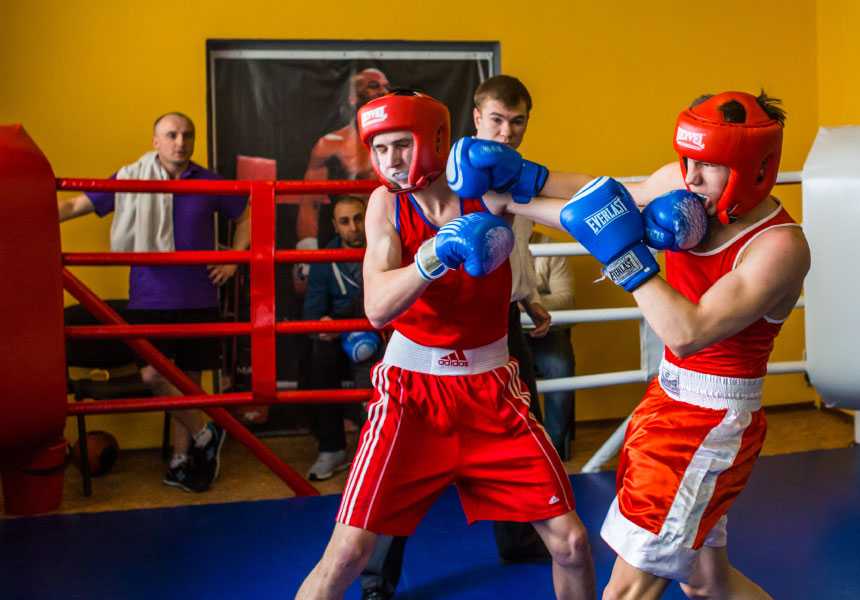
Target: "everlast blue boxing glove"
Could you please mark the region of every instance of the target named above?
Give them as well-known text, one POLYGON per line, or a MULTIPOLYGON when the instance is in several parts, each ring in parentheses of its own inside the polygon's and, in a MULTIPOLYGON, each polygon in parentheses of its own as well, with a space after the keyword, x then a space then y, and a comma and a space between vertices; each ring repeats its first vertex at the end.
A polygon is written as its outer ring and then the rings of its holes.
POLYGON ((544 188, 549 172, 546 167, 525 159, 513 148, 497 142, 469 137, 463 137, 455 144, 449 155, 446 171, 449 187, 460 196, 466 198, 478 198, 490 190, 501 193, 510 193, 517 203, 527 203, 544 188))
POLYGON ((642 212, 645 223, 645 240, 648 246, 658 250, 684 251, 695 247, 701 242, 708 230, 708 217, 703 204, 703 196, 686 190, 673 190, 656 198, 649 203, 642 212))
POLYGON ((448 269, 456 269, 463 265, 468 274, 474 277, 479 277, 489 274, 501 265, 509 257, 514 245, 514 237, 512 229, 504 219, 486 212, 477 212, 456 218, 444 225, 434 237, 427 240, 422 244, 415 256, 415 263, 420 276, 428 281, 439 278, 446 273, 448 269))
POLYGON ((370 331, 355 332, 345 333, 341 335, 341 346, 347 355, 353 363, 361 363, 373 357, 377 352, 381 344, 381 339, 378 333, 370 331))
POLYGON ((605 266, 604 274, 630 293, 659 272, 659 267, 654 257, 644 243, 644 219, 626 188, 615 180, 608 177, 602 177, 593 180, 584 186, 563 208, 560 215, 561 224, 605 266))

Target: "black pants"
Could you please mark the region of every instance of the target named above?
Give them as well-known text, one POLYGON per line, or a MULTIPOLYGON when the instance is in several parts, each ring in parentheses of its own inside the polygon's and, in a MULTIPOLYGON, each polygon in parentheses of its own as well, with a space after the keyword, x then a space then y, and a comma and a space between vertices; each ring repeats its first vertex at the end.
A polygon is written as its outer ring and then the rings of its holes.
POLYGON ((402 571, 402 565, 405 551, 405 547, 408 537, 381 536, 378 539, 372 556, 361 575, 361 586, 363 590, 381 590, 387 595, 393 595, 399 582, 402 571))
MULTIPOLYGON (((493 523, 494 535, 500 558, 506 561, 517 562, 539 560, 549 558, 549 554, 533 526, 529 523, 499 521, 493 523)), ((509 354, 519 362, 520 376, 528 388, 531 398, 530 410, 537 420, 542 423, 542 418, 537 390, 533 357, 522 327, 518 303, 514 302, 510 304, 509 315, 508 344, 509 354)))
MULTIPOLYGON (((311 389, 339 389, 346 381, 354 388, 371 388, 370 369, 379 357, 375 356, 361 363, 352 363, 342 349, 339 340, 327 341, 314 338, 312 342, 312 355, 309 383, 311 389)), ((355 420, 358 425, 362 425, 365 417, 363 407, 359 403, 323 404, 311 405, 311 429, 318 442, 320 452, 334 452, 346 449, 346 438, 343 421, 345 416, 355 420)))
MULTIPOLYGON (((364 590, 380 589, 393 594, 400 577, 407 538, 403 537, 379 536, 374 554, 361 575, 361 585, 364 590)), ((549 558, 549 554, 542 541, 530 523, 508 522, 494 522, 494 535, 499 555, 503 560, 515 562, 549 558)), ((508 346, 509 354, 519 362, 520 376, 530 391, 532 400, 530 409, 538 421, 542 421, 540 407, 538 400, 533 359, 522 328, 518 303, 511 303, 509 313, 508 346)))
MULTIPOLYGON (((575 357, 571 341, 569 328, 551 329, 545 337, 528 339, 529 346, 533 355, 535 372, 542 379, 570 377, 575 374, 575 357)), ((544 393, 544 427, 563 461, 571 458, 571 441, 575 436, 575 391, 565 391, 544 393)))

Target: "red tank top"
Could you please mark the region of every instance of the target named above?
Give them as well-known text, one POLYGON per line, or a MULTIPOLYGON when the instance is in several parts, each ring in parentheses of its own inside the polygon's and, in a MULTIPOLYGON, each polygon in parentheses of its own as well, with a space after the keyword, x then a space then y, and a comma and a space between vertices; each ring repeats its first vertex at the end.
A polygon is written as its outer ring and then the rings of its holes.
MULTIPOLYGON (((665 359, 680 367, 702 373, 741 378, 758 378, 766 375, 767 363, 774 344, 774 339, 781 329, 782 323, 764 317, 754 322, 741 331, 730 337, 715 343, 685 358, 676 357, 667 347, 665 351, 665 359)), ((734 269, 737 257, 756 236, 771 228, 796 223, 781 206, 771 214, 754 224, 720 247, 705 253, 683 252, 666 252, 666 270, 668 283, 693 303, 698 303, 703 294, 722 276, 734 269)))
MULTIPOLYGON (((412 306, 394 320, 392 324, 395 329, 412 341, 422 345, 442 348, 469 349, 486 345, 507 335, 512 280, 510 264, 508 260, 486 277, 475 278, 468 275, 462 268, 450 271, 430 284, 412 306)), ((414 263, 414 255, 424 241, 436 235, 439 228, 428 221, 412 195, 401 193, 395 197, 395 225, 400 237, 402 248, 402 267, 414 263)), ((481 200, 461 199, 461 215, 488 211, 481 200)))

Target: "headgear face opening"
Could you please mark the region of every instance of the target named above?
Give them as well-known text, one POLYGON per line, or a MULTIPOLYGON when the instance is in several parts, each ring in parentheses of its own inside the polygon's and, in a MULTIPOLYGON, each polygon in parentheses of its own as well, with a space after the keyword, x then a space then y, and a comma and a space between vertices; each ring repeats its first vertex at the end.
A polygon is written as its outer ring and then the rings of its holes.
POLYGON ((448 110, 443 103, 427 95, 417 92, 404 90, 391 93, 367 103, 357 113, 359 136, 371 153, 373 167, 381 181, 393 192, 408 192, 423 189, 445 171, 447 159, 450 149, 450 118, 448 110), (413 136, 413 154, 406 185, 402 186, 388 180, 381 171, 372 148, 372 140, 375 135, 395 131, 410 131, 413 136))
POLYGON ((717 216, 722 223, 727 224, 749 211, 768 197, 776 181, 781 155, 783 126, 766 113, 754 96, 741 92, 725 92, 714 96, 695 106, 681 112, 678 117, 675 130, 674 147, 679 156, 682 173, 686 180, 688 159, 722 165, 729 168, 730 174, 725 187, 716 204, 717 216), (734 100, 743 107, 746 117, 743 123, 726 122, 720 107, 734 100))

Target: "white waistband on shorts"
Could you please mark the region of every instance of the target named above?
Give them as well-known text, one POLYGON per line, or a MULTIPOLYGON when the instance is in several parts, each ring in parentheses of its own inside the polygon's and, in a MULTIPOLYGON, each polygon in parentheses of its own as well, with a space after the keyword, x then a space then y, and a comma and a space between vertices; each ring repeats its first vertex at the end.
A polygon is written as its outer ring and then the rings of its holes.
POLYGON ((507 335, 485 346, 469 349, 452 349, 426 346, 413 342, 399 332, 395 331, 388 343, 382 363, 400 367, 406 370, 436 375, 465 375, 482 373, 506 365, 509 359, 507 335))
POLYGON ((717 409, 736 409, 752 411, 758 410, 761 406, 763 378, 738 378, 701 373, 682 368, 664 359, 661 363, 659 373, 659 381, 662 388, 670 398, 706 408, 717 409))

